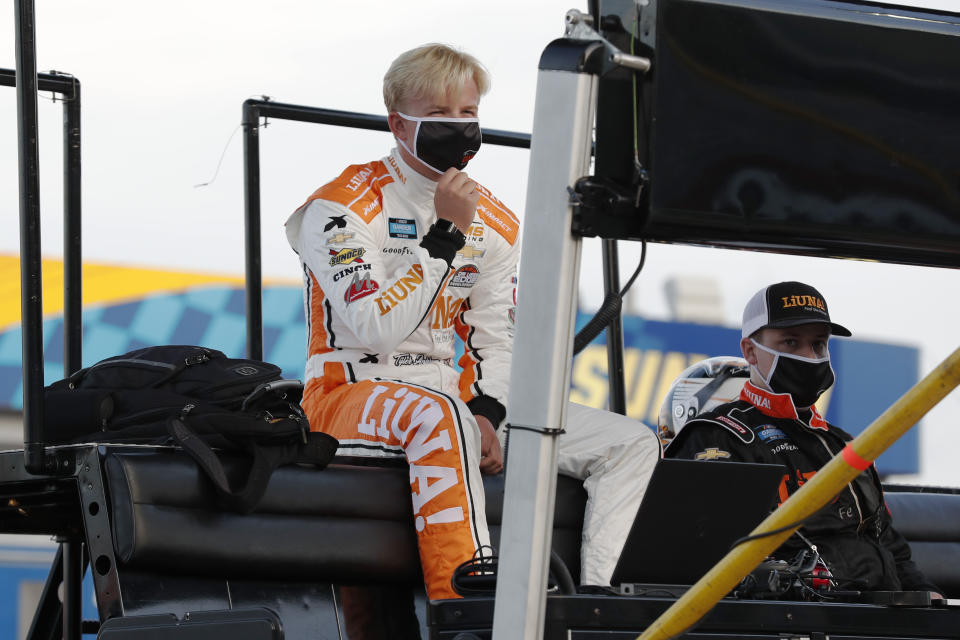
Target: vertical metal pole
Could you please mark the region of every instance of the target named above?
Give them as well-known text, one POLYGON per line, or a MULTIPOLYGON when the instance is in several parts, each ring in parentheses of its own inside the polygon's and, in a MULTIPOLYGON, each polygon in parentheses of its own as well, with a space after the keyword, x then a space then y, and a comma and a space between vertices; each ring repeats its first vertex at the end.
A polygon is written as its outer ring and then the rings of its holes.
POLYGON ((19 167, 22 343, 22 360, 25 466, 30 473, 42 473, 44 464, 43 426, 43 347, 41 263, 37 95, 37 78, 35 52, 35 11, 33 0, 15 0, 16 32, 16 57, 19 167))
POLYGON ((60 545, 53 561, 33 618, 26 637, 29 640, 53 640, 62 630, 61 602, 57 592, 63 577, 63 545, 60 545))
POLYGON ((81 636, 82 583, 83 563, 82 543, 77 540, 66 539, 60 544, 63 551, 63 636, 63 640, 80 640, 81 636))
MULTIPOLYGON (((626 413, 622 320, 622 314, 614 318, 606 328, 606 339, 608 366, 609 410, 622 415, 626 413)), ((620 288, 618 246, 616 240, 604 239, 602 246, 604 286, 605 295, 612 293, 619 293, 620 288)))
MULTIPOLYGON (((82 367, 82 270, 81 235, 81 156, 80 83, 74 79, 72 93, 64 93, 64 132, 63 136, 64 192, 64 377, 68 376, 82 367)), ((61 543, 63 563, 63 639, 68 640, 80 640, 82 621, 82 582, 85 560, 83 556, 83 542, 78 539, 67 539, 61 543)))
POLYGON ((570 232, 573 213, 567 188, 588 171, 596 87, 594 75, 544 69, 542 58, 538 81, 525 218, 520 290, 509 402, 510 435, 494 624, 494 639, 503 640, 540 638, 543 632, 547 575, 551 542, 556 482, 557 438, 565 423, 571 368, 581 241, 570 232))
POLYGON ((80 82, 73 78, 73 94, 65 94, 63 106, 64 116, 64 276, 64 376, 67 377, 82 367, 82 266, 81 233, 82 210, 81 199, 81 161, 80 82))
POLYGON ((259 133, 259 110, 247 100, 243 106, 244 152, 244 194, 245 216, 246 296, 247 343, 247 358, 263 360, 262 294, 262 263, 261 258, 260 201, 259 133))

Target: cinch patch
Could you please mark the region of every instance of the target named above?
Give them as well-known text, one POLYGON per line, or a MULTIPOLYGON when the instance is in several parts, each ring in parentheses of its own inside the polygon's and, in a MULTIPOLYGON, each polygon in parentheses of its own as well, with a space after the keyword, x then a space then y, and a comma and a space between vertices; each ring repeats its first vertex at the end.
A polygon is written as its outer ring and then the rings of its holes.
POLYGON ((388 218, 388 235, 393 238, 416 239, 417 235, 416 221, 414 219, 394 218, 388 218))
POLYGON ((758 437, 764 442, 769 442, 782 439, 787 439, 787 435, 780 429, 772 425, 764 425, 757 430, 758 437))
POLYGON ((476 282, 479 276, 479 271, 477 267, 473 265, 465 265, 456 270, 449 283, 449 286, 454 287, 472 287, 476 282))
POLYGON ((379 290, 379 284, 375 281, 369 278, 369 274, 365 274, 366 278, 360 278, 355 273, 353 279, 344 296, 345 304, 349 304, 359 299, 372 294, 379 290))

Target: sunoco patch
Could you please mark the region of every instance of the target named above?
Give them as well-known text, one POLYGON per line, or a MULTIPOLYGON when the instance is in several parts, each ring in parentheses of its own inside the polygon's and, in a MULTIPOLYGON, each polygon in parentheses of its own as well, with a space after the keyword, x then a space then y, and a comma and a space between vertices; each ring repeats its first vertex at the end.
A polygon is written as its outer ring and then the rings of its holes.
POLYGON ((470 264, 458 268, 451 278, 448 286, 461 288, 468 287, 472 287, 476 282, 479 276, 479 269, 474 265, 470 264))
POLYGON ((388 218, 388 235, 393 238, 416 239, 417 235, 416 221, 414 219, 396 218, 388 218))
POLYGON ((329 261, 330 266, 345 265, 354 262, 363 263, 362 257, 366 250, 362 247, 356 248, 345 248, 338 251, 333 250, 329 250, 329 255, 332 256, 329 261))

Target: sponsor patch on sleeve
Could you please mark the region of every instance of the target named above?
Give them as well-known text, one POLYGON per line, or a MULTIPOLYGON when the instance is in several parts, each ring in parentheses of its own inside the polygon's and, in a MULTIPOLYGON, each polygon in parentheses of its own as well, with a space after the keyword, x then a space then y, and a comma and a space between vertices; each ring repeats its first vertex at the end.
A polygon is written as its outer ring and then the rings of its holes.
POLYGON ((379 290, 379 285, 376 281, 371 279, 367 273, 361 278, 355 273, 351 282, 345 293, 344 298, 346 304, 349 304, 357 300, 372 294, 379 290))
POLYGON ((329 216, 329 220, 326 224, 324 228, 324 232, 328 232, 332 229, 341 229, 346 227, 345 214, 340 216, 329 216))
POLYGON ((346 242, 354 237, 354 233, 350 232, 337 232, 327 237, 326 246, 329 246, 338 244, 342 244, 346 242))
POLYGON ((328 251, 331 257, 329 261, 330 266, 344 265, 353 263, 354 262, 363 263, 362 257, 366 251, 362 246, 357 248, 345 248, 338 251, 332 249, 328 251))
POLYGON ((733 417, 734 413, 744 413, 738 409, 733 409, 725 416, 720 414, 714 418, 715 423, 722 425, 733 433, 745 443, 752 443, 755 439, 755 433, 746 427, 745 423, 733 417))
POLYGON ((475 260, 475 259, 483 256, 486 250, 484 249, 478 249, 468 244, 466 244, 456 253, 467 260, 475 260))
POLYGON ((417 239, 417 228, 415 219, 399 218, 391 218, 388 218, 388 234, 390 238, 417 239))
POLYGON ((787 439, 787 435, 779 428, 773 425, 767 424, 755 429, 756 432, 761 441, 766 442, 770 442, 776 440, 787 439))
POLYGON ((474 264, 469 264, 461 267, 456 270, 450 280, 449 286, 461 288, 472 287, 476 282, 479 276, 479 270, 474 264))

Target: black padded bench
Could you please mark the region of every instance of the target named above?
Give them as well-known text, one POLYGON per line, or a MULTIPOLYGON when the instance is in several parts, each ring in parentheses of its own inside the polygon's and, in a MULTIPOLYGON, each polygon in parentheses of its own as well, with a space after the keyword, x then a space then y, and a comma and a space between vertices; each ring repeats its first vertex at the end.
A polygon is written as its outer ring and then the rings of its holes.
MULTIPOLYGON (((108 498, 116 580, 123 616, 173 613, 179 617, 189 611, 265 606, 279 613, 288 637, 334 638, 343 618, 334 585, 410 585, 422 592, 422 580, 414 530, 407 469, 333 464, 323 471, 304 466, 289 466, 275 470, 264 498, 252 514, 242 515, 216 510, 213 492, 192 461, 176 450, 103 449, 102 466, 108 498)), ((579 573, 579 548, 586 495, 579 480, 559 476, 553 546, 577 581, 579 573)), ((499 541, 504 483, 504 476, 484 476, 487 520, 494 546, 499 541)))
MULTIPOLYGON (((315 580, 320 575, 327 581, 349 583, 417 583, 422 581, 414 531, 407 469, 332 464, 322 472, 308 466, 290 466, 275 470, 264 498, 253 513, 245 516, 213 509, 213 493, 191 460, 174 451, 134 452, 107 453, 104 466, 110 497, 113 536, 119 565, 142 570, 234 577, 259 577, 281 575, 291 579, 315 580)), ((579 571, 579 546, 586 495, 580 482, 560 475, 554 533, 554 548, 568 566, 576 581, 579 571)), ((504 476, 484 476, 487 519, 494 545, 499 540, 504 486, 504 476)))
POLYGON ((920 487, 888 486, 885 492, 887 505, 893 517, 893 524, 910 544, 913 559, 928 578, 942 589, 945 597, 960 600, 960 493, 953 490, 933 491, 920 487))

